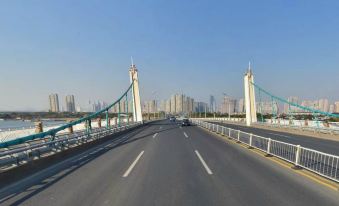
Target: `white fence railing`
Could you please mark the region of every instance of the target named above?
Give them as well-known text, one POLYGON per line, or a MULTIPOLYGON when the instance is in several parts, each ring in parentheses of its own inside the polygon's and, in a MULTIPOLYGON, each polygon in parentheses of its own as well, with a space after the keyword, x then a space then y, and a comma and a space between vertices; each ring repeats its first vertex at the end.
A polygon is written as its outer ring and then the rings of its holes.
POLYGON ((192 122, 201 127, 205 128, 209 130, 229 137, 245 144, 249 146, 260 150, 270 155, 275 156, 279 158, 289 162, 293 164, 297 167, 300 167, 318 174, 334 181, 339 182, 339 156, 337 156, 306 148, 299 145, 296 145, 274 140, 238 130, 236 130, 226 127, 211 123, 200 120, 193 119, 192 122))
MULTIPOLYGON (((265 122, 258 122, 253 124, 267 127, 278 128, 284 128, 296 130, 301 131, 307 131, 317 133, 322 133, 335 135, 339 135, 339 128, 338 124, 332 123, 328 125, 332 125, 330 127, 326 127, 322 124, 320 124, 320 122, 318 127, 315 123, 310 124, 313 126, 307 126, 300 124, 291 124, 281 123, 284 121, 277 121, 271 122, 271 120, 266 119, 265 122), (338 126, 333 126, 336 125, 338 126)), ((209 121, 232 122, 239 123, 245 123, 245 118, 194 118, 198 120, 209 121)))

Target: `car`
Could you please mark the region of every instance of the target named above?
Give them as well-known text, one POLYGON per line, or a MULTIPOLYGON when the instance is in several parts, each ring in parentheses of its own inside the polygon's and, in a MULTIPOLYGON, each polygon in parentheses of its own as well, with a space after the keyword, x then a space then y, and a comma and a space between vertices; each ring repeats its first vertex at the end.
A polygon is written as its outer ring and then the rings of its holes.
POLYGON ((189 120, 189 119, 186 118, 182 120, 182 124, 180 125, 185 126, 190 126, 191 124, 189 120))
POLYGON ((176 120, 176 119, 173 115, 171 118, 170 116, 170 121, 173 122, 177 121, 176 120))

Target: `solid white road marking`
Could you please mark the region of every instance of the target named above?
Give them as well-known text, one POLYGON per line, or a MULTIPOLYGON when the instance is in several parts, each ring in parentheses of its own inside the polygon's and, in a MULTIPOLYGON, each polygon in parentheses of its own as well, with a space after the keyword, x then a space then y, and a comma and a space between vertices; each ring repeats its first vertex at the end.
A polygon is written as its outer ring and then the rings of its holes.
POLYGON ((134 161, 130 166, 126 172, 124 173, 123 177, 127 177, 132 170, 135 166, 138 161, 141 157, 143 155, 144 151, 142 151, 137 157, 134 161))
POLYGON ((274 135, 288 138, 292 138, 292 137, 285 135, 284 135, 273 133, 268 132, 268 134, 270 134, 274 135))
POLYGON ((153 136, 154 139, 156 137, 158 133, 155 133, 153 136))
POLYGON ((200 154, 196 149, 195 152, 198 157, 206 170, 209 175, 210 175, 214 174, 212 172, 204 160, 200 154))
POLYGON ((184 135, 187 139, 188 137, 188 136, 184 131, 184 135))

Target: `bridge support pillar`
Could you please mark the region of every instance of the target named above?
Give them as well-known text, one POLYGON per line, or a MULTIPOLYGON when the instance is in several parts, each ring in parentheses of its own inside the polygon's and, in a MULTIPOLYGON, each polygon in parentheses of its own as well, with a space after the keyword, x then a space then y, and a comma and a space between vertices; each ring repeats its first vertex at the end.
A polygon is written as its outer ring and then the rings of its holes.
POLYGON ((39 133, 43 132, 43 125, 41 121, 39 121, 35 123, 35 133, 39 133))
MULTIPOLYGON (((68 131, 71 135, 73 132, 73 126, 69 126, 71 127, 68 127, 68 131)), ((70 123, 73 121, 70 120, 66 122, 70 123)))
POLYGON ((254 78, 249 65, 249 68, 244 77, 244 95, 245 99, 246 119, 246 124, 247 126, 251 126, 251 124, 257 122, 256 106, 255 95, 255 89, 253 84, 251 83, 254 83, 253 77, 254 78))
POLYGON ((139 122, 143 120, 142 118, 141 103, 139 89, 138 75, 138 71, 132 61, 132 64, 129 70, 130 78, 130 82, 133 83, 132 88, 132 94, 133 112, 133 121, 135 122, 139 122))
POLYGON ((100 116, 97 120, 98 128, 101 128, 101 119, 100 116))

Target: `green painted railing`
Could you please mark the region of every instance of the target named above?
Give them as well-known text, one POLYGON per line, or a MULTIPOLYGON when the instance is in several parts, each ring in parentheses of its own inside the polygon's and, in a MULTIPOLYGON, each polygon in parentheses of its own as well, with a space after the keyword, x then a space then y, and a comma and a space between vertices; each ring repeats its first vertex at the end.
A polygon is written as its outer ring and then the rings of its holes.
MULTIPOLYGON (((127 101, 127 98, 128 92, 132 89, 133 83, 128 87, 128 88, 124 94, 117 100, 108 106, 103 109, 99 111, 82 118, 76 120, 56 128, 43 132, 26 136, 17 138, 16 139, 0 143, 0 148, 4 148, 15 145, 20 144, 36 139, 41 139, 50 136, 54 138, 57 133, 61 131, 76 125, 87 121, 91 121, 91 119, 95 118, 105 113, 106 113, 106 120, 108 123, 108 111, 117 104, 119 104, 119 109, 120 107, 120 101, 125 97, 127 101)), ((119 111, 119 115, 118 113, 119 119, 119 125, 120 123, 120 108, 119 111)))
POLYGON ((339 115, 337 114, 330 113, 308 107, 303 106, 293 102, 289 102, 289 101, 274 95, 267 91, 262 88, 256 84, 252 82, 251 82, 255 87, 255 88, 259 90, 259 95, 262 91, 264 93, 273 99, 277 100, 284 103, 288 104, 288 105, 296 107, 305 111, 311 112, 313 114, 320 114, 329 117, 339 118, 339 115))

